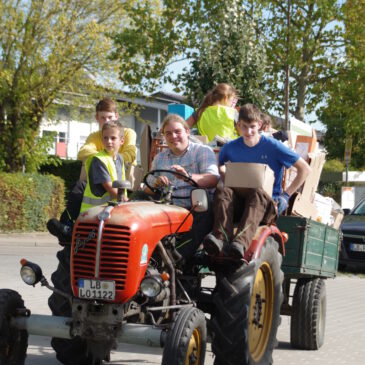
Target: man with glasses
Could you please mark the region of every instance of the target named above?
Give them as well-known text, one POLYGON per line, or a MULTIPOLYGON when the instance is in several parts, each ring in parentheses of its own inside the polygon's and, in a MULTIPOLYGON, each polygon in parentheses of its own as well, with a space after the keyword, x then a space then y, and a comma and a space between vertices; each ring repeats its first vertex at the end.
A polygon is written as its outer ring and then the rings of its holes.
MULTIPOLYGON (((181 197, 190 197, 190 193, 193 187, 184 177, 185 176, 194 180, 200 187, 209 189, 211 200, 213 196, 214 190, 219 180, 219 176, 216 157, 210 146, 195 143, 189 140, 189 128, 183 118, 175 114, 170 114, 163 120, 161 131, 165 139, 168 148, 156 155, 152 163, 151 170, 162 169, 175 171, 183 175, 181 176, 166 173, 156 177, 151 185, 155 187, 162 187, 172 184, 175 188, 174 195, 181 197)), ((212 230, 213 216, 211 205, 206 213, 197 213, 193 212, 194 219, 192 229, 183 236, 176 248, 181 255, 188 261, 192 256, 201 243, 204 236, 212 230)), ((177 198, 172 200, 174 204, 190 209, 190 199, 179 199, 177 198)), ((152 194, 154 193, 146 187, 145 192, 152 194)))

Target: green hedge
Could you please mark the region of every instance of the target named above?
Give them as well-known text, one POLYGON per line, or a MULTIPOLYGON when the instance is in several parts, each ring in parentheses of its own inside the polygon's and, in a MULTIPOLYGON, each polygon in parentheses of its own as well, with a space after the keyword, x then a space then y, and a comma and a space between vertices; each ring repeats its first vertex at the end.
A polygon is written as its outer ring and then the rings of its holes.
POLYGON ((51 165, 45 165, 40 168, 40 173, 46 173, 61 177, 64 181, 66 190, 66 194, 70 192, 75 184, 79 178, 82 164, 81 161, 73 160, 62 160, 59 166, 51 165))
POLYGON ((50 175, 12 173, 6 173, 0 172, 0 232, 39 231, 46 231, 46 222, 53 217, 59 217, 64 209, 64 202, 65 188, 63 180, 58 177, 50 175))

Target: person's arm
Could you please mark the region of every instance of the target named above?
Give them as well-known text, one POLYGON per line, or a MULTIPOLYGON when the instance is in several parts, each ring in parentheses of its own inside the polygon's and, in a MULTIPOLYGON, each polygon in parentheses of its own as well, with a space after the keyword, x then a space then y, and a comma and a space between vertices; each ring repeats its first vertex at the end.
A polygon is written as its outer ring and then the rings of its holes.
POLYGON ((136 149, 136 133, 133 129, 129 128, 124 128, 124 142, 121 147, 120 146, 119 152, 122 156, 124 162, 129 163, 135 163, 137 150, 136 149))
POLYGON ((104 188, 110 195, 112 199, 116 199, 117 198, 117 194, 118 190, 117 188, 112 188, 112 182, 110 181, 106 182, 103 182, 102 185, 104 188))
POLYGON ((219 165, 218 169, 219 171, 220 176, 223 183, 224 183, 226 170, 226 166, 224 165, 219 165))
POLYGON ((196 116, 196 112, 195 112, 187 119, 186 120, 187 125, 188 123, 189 128, 192 128, 197 122, 196 116))
POLYGON ((83 161, 84 161, 89 157, 96 154, 103 149, 101 134, 101 130, 97 132, 91 133, 86 140, 85 144, 81 147, 78 153, 77 159, 83 161))
POLYGON ((300 157, 293 165, 297 170, 297 174, 293 181, 292 182, 289 187, 286 188, 285 192, 290 196, 297 191, 299 187, 303 184, 308 175, 310 174, 311 170, 310 166, 308 164, 304 159, 300 157))
MULTIPOLYGON (((199 174, 197 173, 193 173, 189 176, 188 173, 185 168, 179 165, 172 165, 171 168, 172 168, 176 171, 182 174, 191 177, 199 186, 200 187, 208 188, 212 188, 216 186, 219 180, 218 176, 214 175, 211 173, 203 173, 199 174)), ((181 176, 175 176, 180 179, 185 179, 181 176)))

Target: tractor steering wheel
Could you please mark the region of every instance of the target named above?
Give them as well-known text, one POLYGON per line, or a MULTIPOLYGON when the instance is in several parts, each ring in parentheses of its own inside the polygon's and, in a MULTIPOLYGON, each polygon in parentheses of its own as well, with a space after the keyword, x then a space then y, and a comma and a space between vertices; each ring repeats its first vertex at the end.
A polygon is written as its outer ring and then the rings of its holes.
POLYGON ((165 197, 169 195, 173 198, 178 199, 187 199, 191 197, 189 196, 178 196, 172 195, 172 193, 175 189, 175 187, 171 185, 168 186, 166 191, 166 186, 156 187, 151 186, 149 182, 148 183, 148 178, 151 174, 153 176, 158 173, 168 173, 177 176, 183 177, 187 182, 191 182, 191 186, 195 187, 199 187, 199 186, 196 181, 191 178, 188 176, 179 172, 173 170, 161 169, 155 169, 157 170, 152 170, 146 174, 143 180, 143 182, 153 193, 158 194, 162 197, 165 197))

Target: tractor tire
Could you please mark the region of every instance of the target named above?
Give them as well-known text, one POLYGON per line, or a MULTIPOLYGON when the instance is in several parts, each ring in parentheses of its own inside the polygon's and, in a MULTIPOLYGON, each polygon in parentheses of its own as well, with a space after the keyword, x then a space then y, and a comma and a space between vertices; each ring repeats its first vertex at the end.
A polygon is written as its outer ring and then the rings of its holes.
POLYGON ((293 297, 290 334, 290 339, 292 347, 305 350, 317 350, 323 345, 324 341, 326 314, 326 294, 325 283, 323 279, 317 278, 315 279, 298 279, 295 288, 293 297))
POLYGON ((172 328, 168 334, 167 340, 163 350, 162 365, 183 365, 187 364, 192 365, 204 365, 206 346, 206 322, 204 313, 196 308, 190 307, 180 310, 172 326, 172 328))
MULTIPOLYGON (((102 361, 94 358, 91 353, 88 352, 87 342, 78 337, 71 339, 54 338, 51 339, 51 344, 56 353, 56 357, 63 365, 99 365, 103 363, 102 361)), ((57 256, 59 263, 56 271, 52 274, 51 278, 52 282, 56 288, 72 295, 72 290, 70 276, 70 246, 65 246, 62 250, 57 252, 57 256)), ((60 316, 71 317, 72 311, 71 305, 68 299, 53 292, 49 298, 48 303, 53 315, 60 316)))
POLYGON ((272 354, 277 342, 276 338, 277 330, 281 320, 280 315, 280 309, 283 299, 282 287, 283 273, 280 268, 282 257, 278 250, 278 243, 271 237, 267 237, 259 257, 250 261, 248 265, 243 266, 231 275, 221 276, 217 275, 217 283, 213 297, 215 308, 211 318, 210 327, 212 331, 212 350, 215 355, 214 365, 268 365, 273 363, 272 354))
POLYGON ((16 310, 20 308, 24 308, 24 303, 20 295, 15 291, 8 289, 1 289, 0 292, 0 365, 23 365, 25 361, 28 344, 28 334, 26 330, 21 330, 11 327, 10 322, 12 316, 16 315, 16 310))

